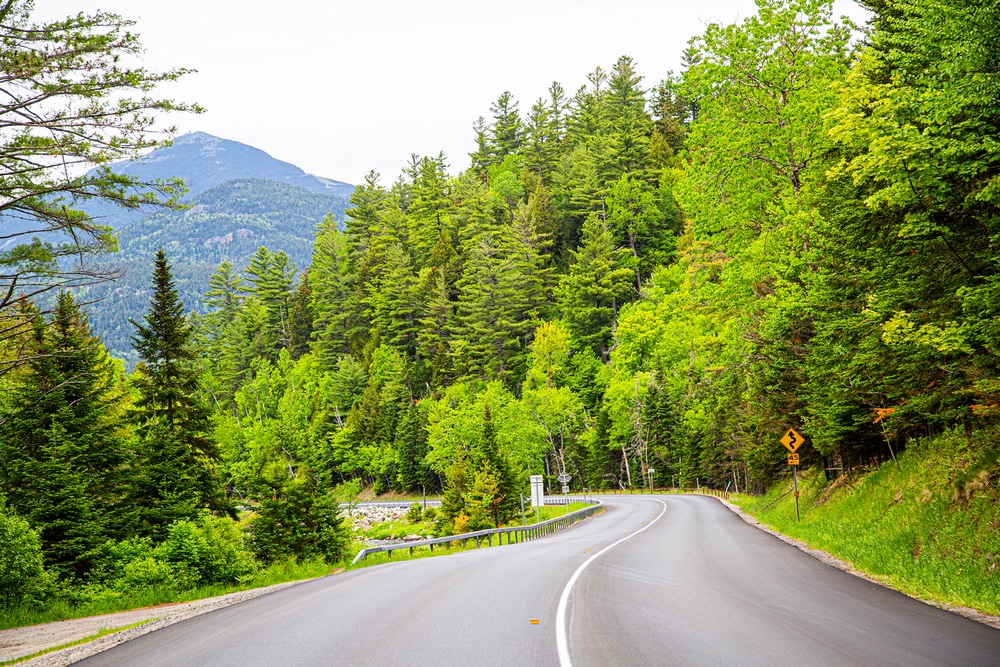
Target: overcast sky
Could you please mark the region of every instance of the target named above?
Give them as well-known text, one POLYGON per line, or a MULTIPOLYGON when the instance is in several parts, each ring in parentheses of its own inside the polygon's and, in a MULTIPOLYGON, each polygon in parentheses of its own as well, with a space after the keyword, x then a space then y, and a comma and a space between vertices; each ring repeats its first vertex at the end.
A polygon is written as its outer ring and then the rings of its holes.
MULTIPOLYGON (((395 180, 411 153, 431 156, 444 151, 453 174, 469 165, 468 155, 474 148, 472 124, 479 115, 489 117, 489 106, 504 90, 511 90, 524 116, 555 79, 572 95, 596 66, 609 70, 621 54, 633 57, 648 89, 672 70, 679 70, 680 56, 689 39, 711 22, 735 22, 755 12, 754 0, 507 0, 492 3, 451 0, 354 0, 298 0, 229 2, 213 0, 36 0, 35 17, 48 19, 101 8, 135 20, 145 49, 144 64, 153 69, 184 67, 198 71, 160 90, 163 96, 199 104, 208 110, 201 116, 173 116, 181 133, 198 130, 255 146, 310 173, 357 184, 370 169, 382 173, 384 184, 395 180)), ((863 22, 865 14, 852 0, 838 0, 835 12, 863 22)))

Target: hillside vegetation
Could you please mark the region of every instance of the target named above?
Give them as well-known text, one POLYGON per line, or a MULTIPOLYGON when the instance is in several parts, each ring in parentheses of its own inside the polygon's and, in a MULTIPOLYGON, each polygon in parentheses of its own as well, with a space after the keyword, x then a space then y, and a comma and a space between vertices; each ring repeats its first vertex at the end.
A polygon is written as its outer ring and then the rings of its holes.
MULTIPOLYGON (((838 478, 843 488, 869 485, 882 536, 864 534, 865 512, 833 521, 855 558, 877 541, 881 552, 949 595, 965 596, 961 576, 994 560, 998 524, 972 513, 997 494, 1000 399, 1000 89, 1000 5, 951 1, 869 0, 874 19, 863 33, 836 21, 823 0, 758 0, 758 14, 733 25, 711 25, 684 50, 684 68, 648 85, 629 56, 593 70, 572 94, 557 82, 527 110, 504 91, 475 124, 470 168, 453 175, 445 155, 414 156, 391 185, 374 172, 352 193, 343 226, 329 216, 317 225, 307 268, 290 257, 294 247, 258 247, 246 263, 219 262, 197 304, 177 293, 213 256, 213 241, 248 225, 238 212, 216 222, 204 217, 212 202, 182 214, 200 241, 177 247, 149 225, 123 232, 121 240, 151 252, 145 317, 116 323, 133 341, 136 369, 126 373, 95 339, 78 295, 62 294, 52 314, 21 304, 32 329, 2 343, 12 371, 0 377, 0 485, 10 534, 21 534, 24 569, 0 596, 21 605, 59 595, 87 599, 158 586, 176 589, 239 580, 288 559, 339 561, 348 549, 337 499, 358 488, 443 497, 435 528, 443 533, 497 525, 514 518, 530 474, 570 475, 573 489, 697 486, 760 494, 788 479, 787 458, 777 439, 792 426, 808 439, 799 453, 811 489, 838 478), (982 550, 953 570, 948 559, 975 543, 982 550), (926 478, 896 478, 894 458, 926 478)), ((215 194, 231 204, 243 195, 236 185, 215 194)), ((265 217, 259 228, 285 224, 265 217)))
POLYGON ((201 297, 208 289, 211 275, 222 261, 229 261, 242 269, 261 245, 281 249, 297 267, 305 268, 309 264, 316 228, 327 216, 342 225, 347 199, 339 196, 312 192, 273 180, 249 178, 225 181, 190 198, 187 209, 161 212, 137 219, 126 226, 119 233, 119 252, 106 260, 123 273, 116 282, 99 284, 82 293, 84 299, 98 301, 100 305, 91 309, 90 318, 93 328, 113 355, 128 360, 130 367, 137 359, 129 338, 133 330, 127 319, 140 319, 149 299, 149 268, 158 247, 167 249, 175 266, 176 285, 182 302, 197 313, 203 311, 201 297))
POLYGON ((938 436, 910 440, 907 451, 899 457, 899 466, 885 465, 868 474, 856 473, 828 483, 820 471, 808 470, 799 481, 801 521, 797 521, 791 480, 779 482, 763 497, 743 497, 738 501, 742 508, 773 528, 834 555, 899 590, 932 602, 966 606, 1000 616, 1000 494, 995 478, 997 455, 994 433, 967 433, 956 429, 938 436))

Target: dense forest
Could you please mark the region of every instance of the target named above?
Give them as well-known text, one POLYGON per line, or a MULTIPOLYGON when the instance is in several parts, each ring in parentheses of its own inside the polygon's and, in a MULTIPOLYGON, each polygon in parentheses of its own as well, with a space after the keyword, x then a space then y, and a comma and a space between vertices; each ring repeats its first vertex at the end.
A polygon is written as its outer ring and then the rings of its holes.
MULTIPOLYGON (((318 222, 309 266, 293 267, 284 248, 259 248, 246 266, 218 265, 198 316, 187 317, 172 285, 170 246, 157 255, 148 313, 132 332, 139 365, 127 375, 90 335, 85 314, 69 294, 3 349, 38 351, 4 377, 0 483, 10 521, 25 521, 38 533, 46 567, 65 577, 110 582, 140 574, 108 570, 108 554, 134 553, 150 562, 185 562, 184 544, 234 543, 232 516, 251 511, 246 549, 265 562, 289 556, 339 555, 344 543, 329 489, 372 485, 375 492, 442 493, 441 532, 492 525, 510 518, 529 474, 571 474, 573 488, 618 489, 647 485, 696 485, 759 493, 788 472, 779 436, 792 426, 808 437, 801 462, 836 475, 877 465, 904 450, 911 438, 956 430, 996 451, 1000 446, 984 434, 999 410, 1000 275, 993 243, 1000 228, 1000 7, 987 3, 865 0, 874 15, 865 29, 834 21, 830 1, 758 0, 758 14, 735 25, 711 25, 684 50, 683 70, 646 84, 629 56, 593 70, 575 93, 556 83, 527 109, 505 91, 472 126, 476 148, 469 169, 453 175, 445 155, 414 156, 392 184, 371 173, 352 195, 343 229, 331 217, 318 222)), ((203 578, 237 576, 231 564, 201 565, 203 578)))
POLYGON ((307 266, 311 255, 314 232, 318 221, 329 215, 342 222, 346 199, 335 195, 317 193, 273 180, 243 178, 226 181, 185 200, 186 208, 175 211, 161 211, 126 224, 117 234, 120 252, 104 256, 103 264, 120 272, 114 281, 100 282, 78 292, 81 299, 98 305, 90 309, 90 323, 112 355, 125 359, 130 370, 139 359, 129 340, 134 329, 129 323, 130 318, 140 318, 148 303, 150 267, 158 247, 167 250, 174 268, 173 273, 179 296, 186 307, 196 312, 203 311, 202 296, 216 267, 226 259, 244 266, 261 244, 281 249, 296 266, 307 266))

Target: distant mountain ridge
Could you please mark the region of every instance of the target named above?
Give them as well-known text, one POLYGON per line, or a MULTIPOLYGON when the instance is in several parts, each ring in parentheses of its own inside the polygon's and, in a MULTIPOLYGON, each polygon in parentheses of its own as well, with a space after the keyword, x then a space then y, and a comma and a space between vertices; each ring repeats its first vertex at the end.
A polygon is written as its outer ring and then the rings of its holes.
POLYGON ((209 278, 220 261, 230 260, 241 270, 258 246, 265 246, 273 252, 284 251, 301 271, 309 265, 316 226, 329 214, 342 226, 353 185, 310 175, 293 165, 273 158, 260 149, 200 132, 180 136, 169 146, 158 149, 136 161, 117 163, 112 170, 146 181, 176 177, 183 178, 189 189, 183 200, 189 207, 178 211, 151 208, 140 211, 123 211, 107 204, 88 204, 84 210, 118 230, 120 252, 100 260, 121 269, 122 277, 116 282, 96 285, 86 291, 85 299, 95 302, 89 313, 91 324, 113 354, 124 358, 130 367, 137 358, 128 340, 134 329, 127 320, 139 320, 148 308, 148 292, 153 256, 158 248, 164 248, 173 267, 176 287, 187 310, 202 311, 202 295, 207 291, 209 278))
MULTIPOLYGON (((204 132, 194 132, 175 138, 170 145, 158 148, 136 160, 119 162, 112 165, 112 171, 129 175, 146 182, 179 177, 183 179, 188 190, 182 201, 191 201, 203 192, 228 181, 243 179, 264 179, 298 187, 313 193, 348 198, 355 188, 352 184, 308 174, 299 167, 272 157, 263 150, 235 141, 214 136, 204 132)), ((120 229, 135 221, 157 212, 155 206, 136 211, 123 210, 104 201, 93 201, 80 206, 90 215, 115 229, 120 229)))
POLYGON ((143 180, 163 179, 178 175, 183 177, 189 191, 187 196, 192 198, 206 190, 229 180, 252 178, 272 180, 299 187, 312 192, 347 197, 354 191, 354 185, 308 174, 299 167, 272 157, 263 150, 238 142, 221 138, 202 132, 195 132, 176 137, 170 146, 159 148, 137 160, 118 163, 113 167, 114 171, 135 176, 143 180))

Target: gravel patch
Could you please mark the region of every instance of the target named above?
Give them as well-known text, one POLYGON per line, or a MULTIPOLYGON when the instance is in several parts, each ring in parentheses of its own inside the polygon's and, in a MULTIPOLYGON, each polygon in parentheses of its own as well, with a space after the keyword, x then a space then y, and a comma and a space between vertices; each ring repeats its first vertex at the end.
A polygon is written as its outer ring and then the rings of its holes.
POLYGON ((52 652, 18 664, 18 667, 63 667, 145 634, 187 619, 301 583, 296 581, 182 603, 171 604, 78 619, 74 619, 0 631, 0 663, 91 636, 107 628, 121 627, 144 621, 150 621, 139 626, 107 635, 87 643, 52 652))
POLYGON ((837 558, 826 552, 810 547, 805 543, 787 536, 761 523, 754 517, 744 512, 737 506, 720 498, 722 503, 747 523, 806 553, 825 564, 870 582, 896 591, 932 606, 940 608, 992 627, 1000 629, 1000 616, 991 615, 969 608, 956 605, 943 604, 933 600, 919 598, 894 588, 885 581, 853 568, 850 564, 837 558))

